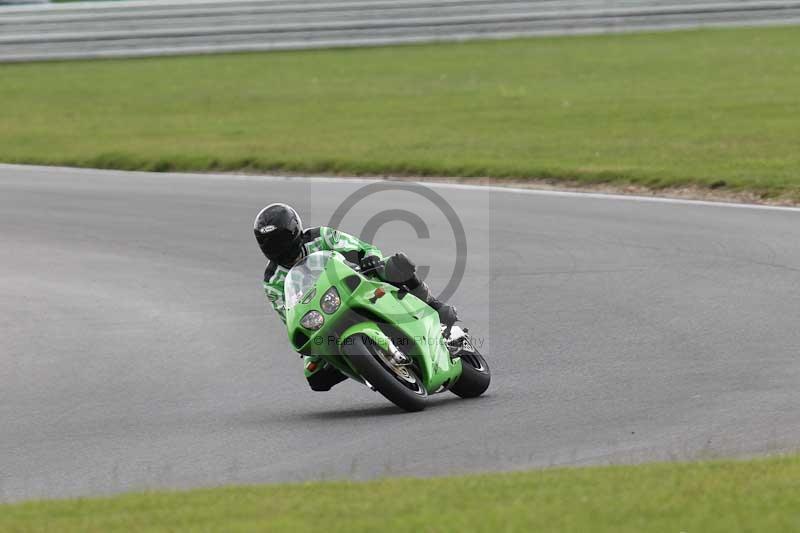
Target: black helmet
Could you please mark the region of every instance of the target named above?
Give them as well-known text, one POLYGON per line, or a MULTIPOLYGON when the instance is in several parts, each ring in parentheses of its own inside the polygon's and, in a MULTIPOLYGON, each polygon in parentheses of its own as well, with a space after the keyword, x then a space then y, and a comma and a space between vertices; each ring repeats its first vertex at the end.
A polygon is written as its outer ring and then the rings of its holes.
POLYGON ((267 258, 283 266, 292 266, 297 259, 302 255, 302 235, 303 231, 301 219, 295 210, 286 204, 275 203, 267 206, 257 215, 254 224, 254 235, 262 251, 267 258))

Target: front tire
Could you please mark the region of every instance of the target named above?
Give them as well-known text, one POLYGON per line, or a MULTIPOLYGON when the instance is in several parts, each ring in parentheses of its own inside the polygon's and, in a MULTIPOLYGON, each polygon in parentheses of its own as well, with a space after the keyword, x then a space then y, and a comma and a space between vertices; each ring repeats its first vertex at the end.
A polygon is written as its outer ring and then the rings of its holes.
POLYGON ((482 395, 489 387, 491 380, 491 374, 488 364, 484 358, 472 344, 467 339, 458 354, 462 362, 462 373, 458 380, 448 389, 453 393, 463 398, 473 398, 482 395))
POLYGON ((373 388, 390 401, 399 407, 410 412, 422 411, 426 405, 427 393, 421 379, 411 367, 403 367, 405 374, 392 369, 383 354, 380 346, 361 335, 355 335, 352 342, 344 344, 343 351, 353 367, 373 388))

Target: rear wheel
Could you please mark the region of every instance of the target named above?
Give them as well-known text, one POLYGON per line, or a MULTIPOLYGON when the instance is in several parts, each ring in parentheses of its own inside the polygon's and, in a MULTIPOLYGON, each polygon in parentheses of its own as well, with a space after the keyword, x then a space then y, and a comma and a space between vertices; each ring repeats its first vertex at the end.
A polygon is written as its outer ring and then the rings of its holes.
POLYGON ((393 357, 375 342, 360 335, 355 335, 352 341, 343 345, 343 351, 356 371, 376 390, 390 401, 405 410, 411 412, 424 410, 426 403, 427 393, 418 374, 411 365, 397 365, 393 363, 393 357))
POLYGON ((459 396, 465 398, 471 398, 480 396, 488 389, 491 379, 491 374, 488 364, 484 358, 468 339, 469 338, 465 338, 460 350, 455 354, 461 358, 462 364, 462 374, 454 384, 448 388, 450 391, 459 396))

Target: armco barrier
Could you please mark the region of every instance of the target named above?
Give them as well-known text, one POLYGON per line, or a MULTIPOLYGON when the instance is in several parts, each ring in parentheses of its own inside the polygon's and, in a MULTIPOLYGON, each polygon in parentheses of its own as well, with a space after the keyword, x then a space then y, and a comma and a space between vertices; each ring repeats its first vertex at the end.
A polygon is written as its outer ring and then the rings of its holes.
POLYGON ((84 2, 64 4, 0 6, 0 61, 18 61, 163 55, 333 47, 362 46, 558 34, 591 33, 733 25, 800 24, 800 1, 762 1, 744 0, 735 2, 642 0, 603 1, 599 0, 566 1, 562 0, 516 1, 461 0, 153 0, 118 2, 84 2))

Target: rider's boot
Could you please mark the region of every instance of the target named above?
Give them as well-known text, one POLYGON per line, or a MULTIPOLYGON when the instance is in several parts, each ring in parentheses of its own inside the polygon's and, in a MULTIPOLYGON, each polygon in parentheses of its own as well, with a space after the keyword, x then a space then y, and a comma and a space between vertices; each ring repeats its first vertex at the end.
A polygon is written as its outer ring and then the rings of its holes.
POLYGON ((410 293, 426 302, 429 306, 436 310, 439 315, 440 322, 446 326, 450 327, 458 320, 457 311, 455 307, 442 302, 433 296, 428 286, 424 281, 420 281, 418 286, 410 290, 410 293))

